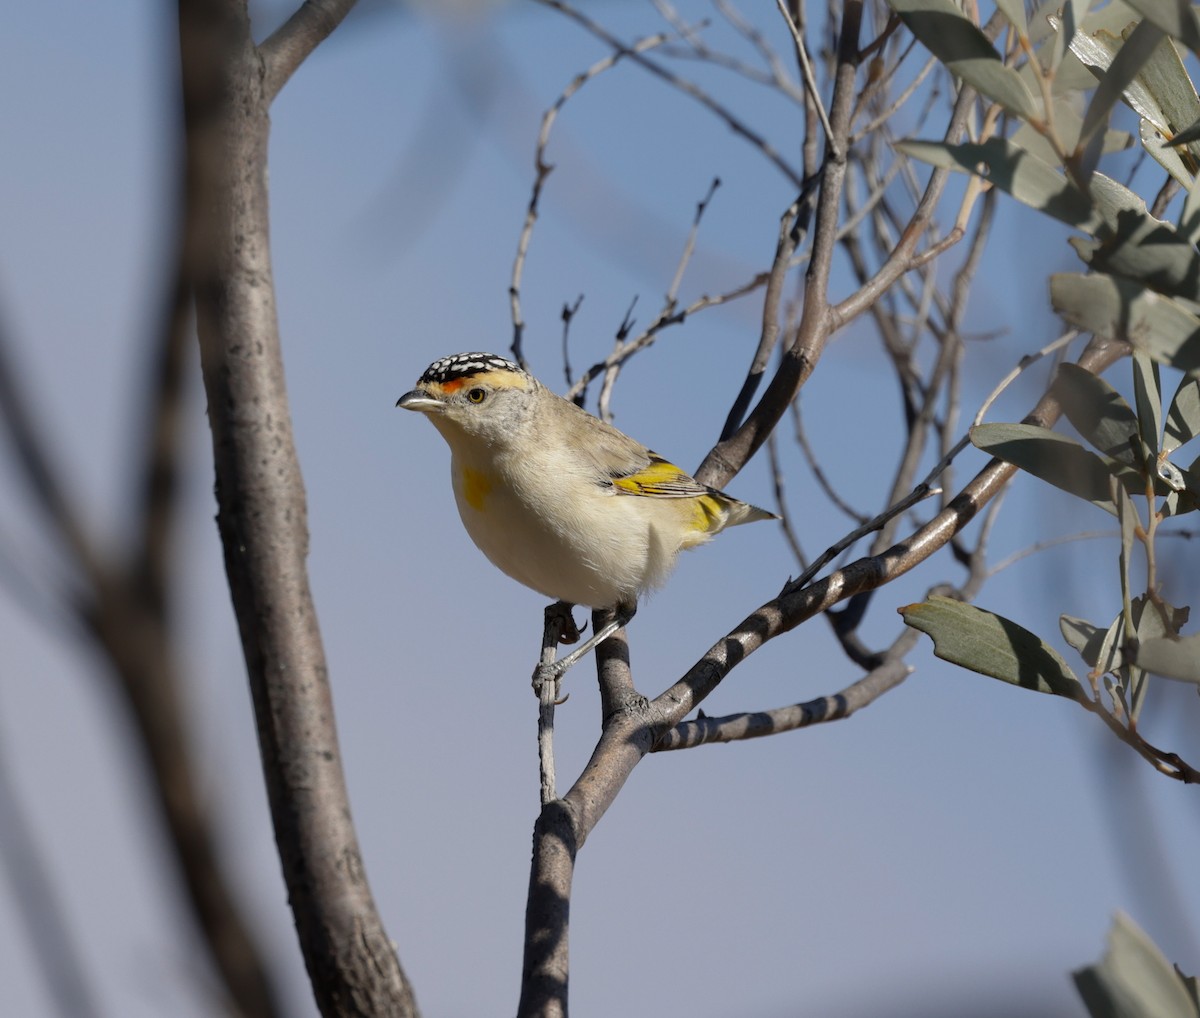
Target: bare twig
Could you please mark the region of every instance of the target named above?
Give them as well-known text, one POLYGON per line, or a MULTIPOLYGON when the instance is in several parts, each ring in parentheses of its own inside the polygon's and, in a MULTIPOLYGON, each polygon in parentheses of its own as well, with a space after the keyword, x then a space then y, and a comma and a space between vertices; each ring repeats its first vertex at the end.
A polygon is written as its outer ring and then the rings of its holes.
POLYGON ((653 746, 652 753, 690 748, 711 743, 723 743, 767 736, 795 730, 815 724, 847 718, 901 683, 914 669, 898 658, 874 668, 870 673, 840 692, 802 703, 760 712, 749 712, 720 717, 703 716, 694 720, 682 722, 665 733, 653 746))
POLYGON ((543 681, 538 686, 537 679, 554 662, 559 642, 576 642, 580 635, 571 614, 571 606, 562 602, 554 602, 545 609, 542 647, 538 670, 535 674, 535 691, 539 697, 538 742, 540 776, 540 799, 543 806, 557 797, 553 741, 555 708, 559 703, 560 676, 543 681))
MULTIPOLYGON (((1076 700, 1090 712, 1098 716, 1117 737, 1136 751, 1160 773, 1186 784, 1200 784, 1200 771, 1190 765, 1175 753, 1162 750, 1145 740, 1137 731, 1107 709, 1102 702, 1083 696, 1076 700)), ((1119 707, 1121 701, 1117 700, 1113 704, 1119 707)))
POLYGON ((569 354, 569 342, 570 326, 582 303, 583 297, 581 293, 572 304, 564 304, 562 309, 561 316, 563 324, 561 347, 565 383, 569 389, 572 385, 572 372, 569 354))
POLYGON ((558 116, 566 102, 588 82, 614 66, 626 54, 639 53, 664 43, 670 37, 663 32, 635 42, 628 50, 621 49, 598 61, 571 81, 548 110, 543 114, 535 151, 535 177, 524 223, 518 241, 509 290, 513 337, 511 349, 514 359, 524 368, 528 367, 524 357, 522 345, 525 324, 522 313, 520 291, 524 267, 533 230, 538 217, 540 197, 546 180, 555 167, 544 159, 550 136, 558 116))
POLYGON ((617 55, 628 55, 640 66, 698 102, 720 119, 736 134, 751 144, 798 189, 802 184, 802 177, 763 136, 749 127, 746 123, 693 82, 678 75, 626 45, 600 25, 563 0, 536 0, 542 4, 556 10, 573 20, 613 49, 617 55))
POLYGON ((64 490, 59 479, 61 473, 53 464, 42 438, 44 432, 37 426, 33 412, 26 399, 26 392, 20 384, 17 367, 12 358, 10 340, 0 320, 0 420, 5 426, 28 487, 56 534, 60 538, 88 585, 95 586, 103 582, 108 573, 92 540, 74 507, 74 502, 64 490))
POLYGON ((786 496, 783 470, 779 461, 776 434, 772 433, 767 442, 766 446, 773 484, 776 511, 780 518, 780 525, 789 546, 801 569, 807 568, 809 561, 800 542, 786 496))
POLYGON ((758 84, 774 89, 795 102, 803 102, 803 90, 787 73, 778 55, 765 40, 762 34, 745 20, 736 9, 723 0, 715 0, 714 5, 725 20, 757 50, 768 70, 763 71, 707 45, 698 31, 687 31, 675 9, 662 0, 655 0, 655 5, 666 19, 677 28, 687 44, 688 51, 676 47, 669 50, 671 55, 679 58, 690 57, 730 71, 758 84))
POLYGON ((801 320, 773 378, 756 407, 734 433, 718 442, 709 452, 695 474, 700 482, 723 487, 762 445, 816 365, 829 337, 840 323, 830 316, 827 293, 846 171, 845 146, 854 99, 858 54, 857 45, 863 10, 861 0, 848 0, 844 7, 830 120, 832 133, 820 177, 812 251, 806 283, 801 320))
POLYGON ((829 480, 811 448, 803 422, 802 399, 797 399, 792 406, 792 415, 795 438, 814 477, 827 498, 844 514, 861 525, 866 523, 868 517, 851 506, 838 493, 829 480))
MULTIPOLYGON (((906 104, 932 70, 939 65, 935 57, 930 57, 914 77, 889 105, 856 131, 852 138, 852 143, 856 144, 864 138, 868 137, 889 120, 906 104)), ((897 67, 905 57, 916 45, 915 37, 908 46, 897 62, 897 67)))
POLYGON ((1073 342, 1081 334, 1075 329, 1070 329, 1053 341, 1034 353, 1023 356, 1016 366, 1008 372, 984 401, 972 422, 976 426, 981 424, 992 404, 1017 377, 1031 366, 1046 356, 1059 350, 1073 342))
POLYGON ((699 227, 705 211, 720 186, 721 182, 719 178, 714 178, 704 197, 698 202, 693 220, 674 276, 665 296, 665 306, 673 310, 676 305, 679 288, 694 250, 699 227))
POLYGON ((721 433, 721 441, 731 436, 740 424, 760 384, 768 363, 776 348, 780 331, 780 307, 786 276, 793 264, 793 256, 807 227, 813 206, 818 179, 814 177, 808 180, 800 194, 781 217, 774 258, 767 277, 767 288, 764 298, 759 340, 744 382, 730 409, 721 433))
POLYGON ((667 314, 661 313, 641 332, 631 339, 627 339, 628 332, 620 330, 614 348, 604 360, 597 362, 584 371, 565 394, 566 398, 578 401, 592 381, 602 375, 606 376, 622 367, 636 353, 653 345, 660 333, 671 326, 682 324, 685 320, 704 310, 725 304, 754 292, 768 282, 768 273, 761 273, 734 289, 718 294, 701 296, 686 307, 667 314))
POLYGON ((917 486, 907 495, 896 502, 881 513, 849 533, 831 546, 809 565, 800 576, 785 585, 783 593, 799 590, 813 578, 821 569, 844 551, 869 534, 882 529, 891 521, 898 517, 914 505, 925 499, 940 493, 940 489, 933 488, 928 479, 917 486))
POLYGON ((34 961, 44 981, 48 996, 60 1018, 96 1018, 101 1014, 96 993, 90 982, 59 902, 48 867, 47 855, 37 842, 10 776, 6 760, 0 757, 0 864, 6 872, 18 919, 24 926, 34 961))
POLYGON ((841 155, 839 143, 835 137, 816 82, 805 39, 792 17, 785 0, 776 0, 777 6, 791 33, 802 72, 802 76, 809 98, 814 105, 834 157, 838 159, 841 155))
POLYGON ((18 390, 9 391, 15 379, 0 335, 0 406, 13 437, 29 484, 54 528, 78 577, 60 597, 71 613, 62 618, 89 636, 105 654, 132 718, 137 748, 144 754, 153 793, 191 913, 234 1010, 240 1014, 270 1016, 280 1012, 277 994, 261 950, 242 913, 219 855, 212 816, 198 787, 187 730, 181 671, 169 628, 167 582, 180 431, 182 373, 187 340, 187 305, 191 291, 190 224, 183 224, 175 253, 175 272, 168 285, 165 320, 152 355, 153 366, 147 398, 147 444, 142 460, 141 501, 131 514, 138 522, 132 554, 103 550, 84 529, 80 513, 61 486, 18 390))

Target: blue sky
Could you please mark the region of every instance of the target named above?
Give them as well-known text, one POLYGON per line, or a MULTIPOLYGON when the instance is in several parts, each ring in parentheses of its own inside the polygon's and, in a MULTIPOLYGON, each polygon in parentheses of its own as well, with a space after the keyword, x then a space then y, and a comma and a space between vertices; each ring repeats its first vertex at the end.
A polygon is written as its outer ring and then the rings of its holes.
MULTIPOLYGON (((427 1017, 505 1014, 515 1007, 531 826, 537 810, 536 705, 527 681, 540 639, 541 599, 495 571, 469 543, 453 507, 444 442, 424 421, 393 406, 432 359, 464 349, 508 350, 508 278, 529 192, 539 116, 572 77, 605 51, 565 19, 528 4, 452 20, 380 3, 365 6, 296 74, 272 110, 272 245, 292 409, 310 505, 311 572, 327 650, 352 802, 373 890, 427 1017)), ((579 856, 572 921, 572 1006, 577 1015, 826 1016, 950 1013, 986 1015, 992 1001, 1013 999, 1029 1014, 1080 1014, 1066 973, 1099 955, 1112 910, 1126 908, 1186 971, 1200 970, 1193 917, 1200 913, 1195 793, 1151 774, 1074 705, 1017 691, 935 662, 922 645, 912 679, 852 720, 770 739, 653 757, 643 763, 579 856), (1139 841, 1145 809, 1162 843, 1139 841)), ((155 3, 14 5, 0 34, 0 306, 43 428, 95 531, 119 541, 141 380, 137 368, 155 320, 166 231, 162 207, 171 165, 173 25, 155 3)), ((720 176, 682 297, 731 288, 767 264, 790 185, 702 110, 629 66, 592 83, 567 107, 549 153, 554 163, 525 273, 526 354, 546 382, 561 390, 559 308, 584 294, 570 337, 576 367, 603 357, 631 299, 648 322, 669 285, 696 203, 720 176)), ((105 1015, 201 1015, 205 974, 176 918, 178 893, 161 862, 125 720, 94 655, 0 591, 0 758, 28 814, 105 1015)), ((222 844, 300 1015, 312 1014, 266 812, 248 695, 216 538, 203 393, 193 364, 179 611, 201 771, 222 822, 222 844)), ((754 297, 669 332, 624 374, 615 398, 616 424, 687 467, 713 443, 758 330, 754 297)), ((682 561, 673 581, 641 609, 629 635, 639 689, 656 694, 797 570, 772 526, 741 527, 682 561)), ((864 508, 876 511, 897 432, 896 391, 868 330, 854 326, 834 340, 803 400, 823 465, 864 508)), ((1002 202, 994 251, 972 297, 970 327, 1004 336, 972 348, 966 414, 1014 362, 1058 334, 1044 295, 1046 273, 1076 264, 1061 232, 1002 202)), ((998 575, 980 601, 1050 635, 1059 611, 1101 619, 1114 615, 1115 547, 1090 543, 1060 549, 998 575)), ((818 620, 754 654, 704 707, 709 714, 773 707, 837 691, 859 677, 818 620)), ((992 544, 997 559, 1044 533, 1109 526, 1026 479, 1010 495, 992 544)), ((12 1014, 51 1013, 4 883, 0 880, 0 976, 12 1014)), ((578 773, 596 739, 598 700, 587 662, 572 672, 557 723, 560 782, 578 773)), ((42 569, 57 565, 7 459, 0 468, 0 535, 6 554, 42 569)), ((789 494, 814 552, 848 529, 789 453, 789 494)), ((883 642, 897 631, 893 610, 957 571, 941 559, 881 595, 869 633, 883 642)), ((793 110, 742 83, 722 78, 728 95, 783 138, 800 129, 793 110)), ((662 28, 649 5, 592 3, 585 9, 628 39, 662 28)), ((1162 743, 1188 749, 1178 716, 1196 721, 1193 691, 1174 688, 1157 718, 1162 743)), ((728 488, 750 502, 772 504, 766 461, 756 459, 728 488)), ((1018 385, 992 416, 1021 415, 1034 390, 1018 385)), ((263 32, 286 5, 255 7, 263 32)), ((983 461, 965 453, 960 477, 983 461)))

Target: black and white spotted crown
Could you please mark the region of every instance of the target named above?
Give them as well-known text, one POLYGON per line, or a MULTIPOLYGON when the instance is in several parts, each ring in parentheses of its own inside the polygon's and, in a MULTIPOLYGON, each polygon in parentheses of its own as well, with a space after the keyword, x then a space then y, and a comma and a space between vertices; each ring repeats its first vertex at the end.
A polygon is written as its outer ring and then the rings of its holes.
POLYGON ((432 363, 420 378, 418 384, 434 382, 441 384, 487 371, 509 371, 523 374, 522 369, 515 363, 497 355, 484 352, 470 352, 456 354, 442 358, 432 363))

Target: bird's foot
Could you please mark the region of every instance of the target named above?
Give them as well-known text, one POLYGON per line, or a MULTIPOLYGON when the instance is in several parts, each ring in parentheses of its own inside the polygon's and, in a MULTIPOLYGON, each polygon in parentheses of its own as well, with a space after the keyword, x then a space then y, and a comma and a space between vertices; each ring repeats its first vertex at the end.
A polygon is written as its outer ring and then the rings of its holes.
MULTIPOLYGON (((558 682, 566 671, 591 650, 629 622, 636 611, 636 604, 629 607, 618 607, 609 622, 579 646, 559 660, 551 662, 540 662, 534 672, 532 682, 535 693, 540 696, 546 682, 558 682)), ((546 608, 546 615, 548 622, 552 611, 562 606, 566 609, 568 618, 570 617, 570 606, 560 601, 546 608)), ((575 628, 575 638, 579 639, 579 629, 575 628)))

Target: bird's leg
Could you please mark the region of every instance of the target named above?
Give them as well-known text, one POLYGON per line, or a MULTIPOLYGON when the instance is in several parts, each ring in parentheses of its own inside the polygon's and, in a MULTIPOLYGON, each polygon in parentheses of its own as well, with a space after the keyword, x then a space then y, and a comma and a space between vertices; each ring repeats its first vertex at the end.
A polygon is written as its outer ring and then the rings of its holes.
MULTIPOLYGON (((592 636, 559 660, 548 663, 539 663, 533 675, 533 689, 539 693, 546 681, 556 681, 581 658, 618 630, 626 625, 635 615, 637 608, 636 602, 624 605, 618 605, 614 610, 613 616, 605 626, 594 632, 592 636)), ((547 609, 547 616, 551 609, 558 606, 554 605, 547 609)))

